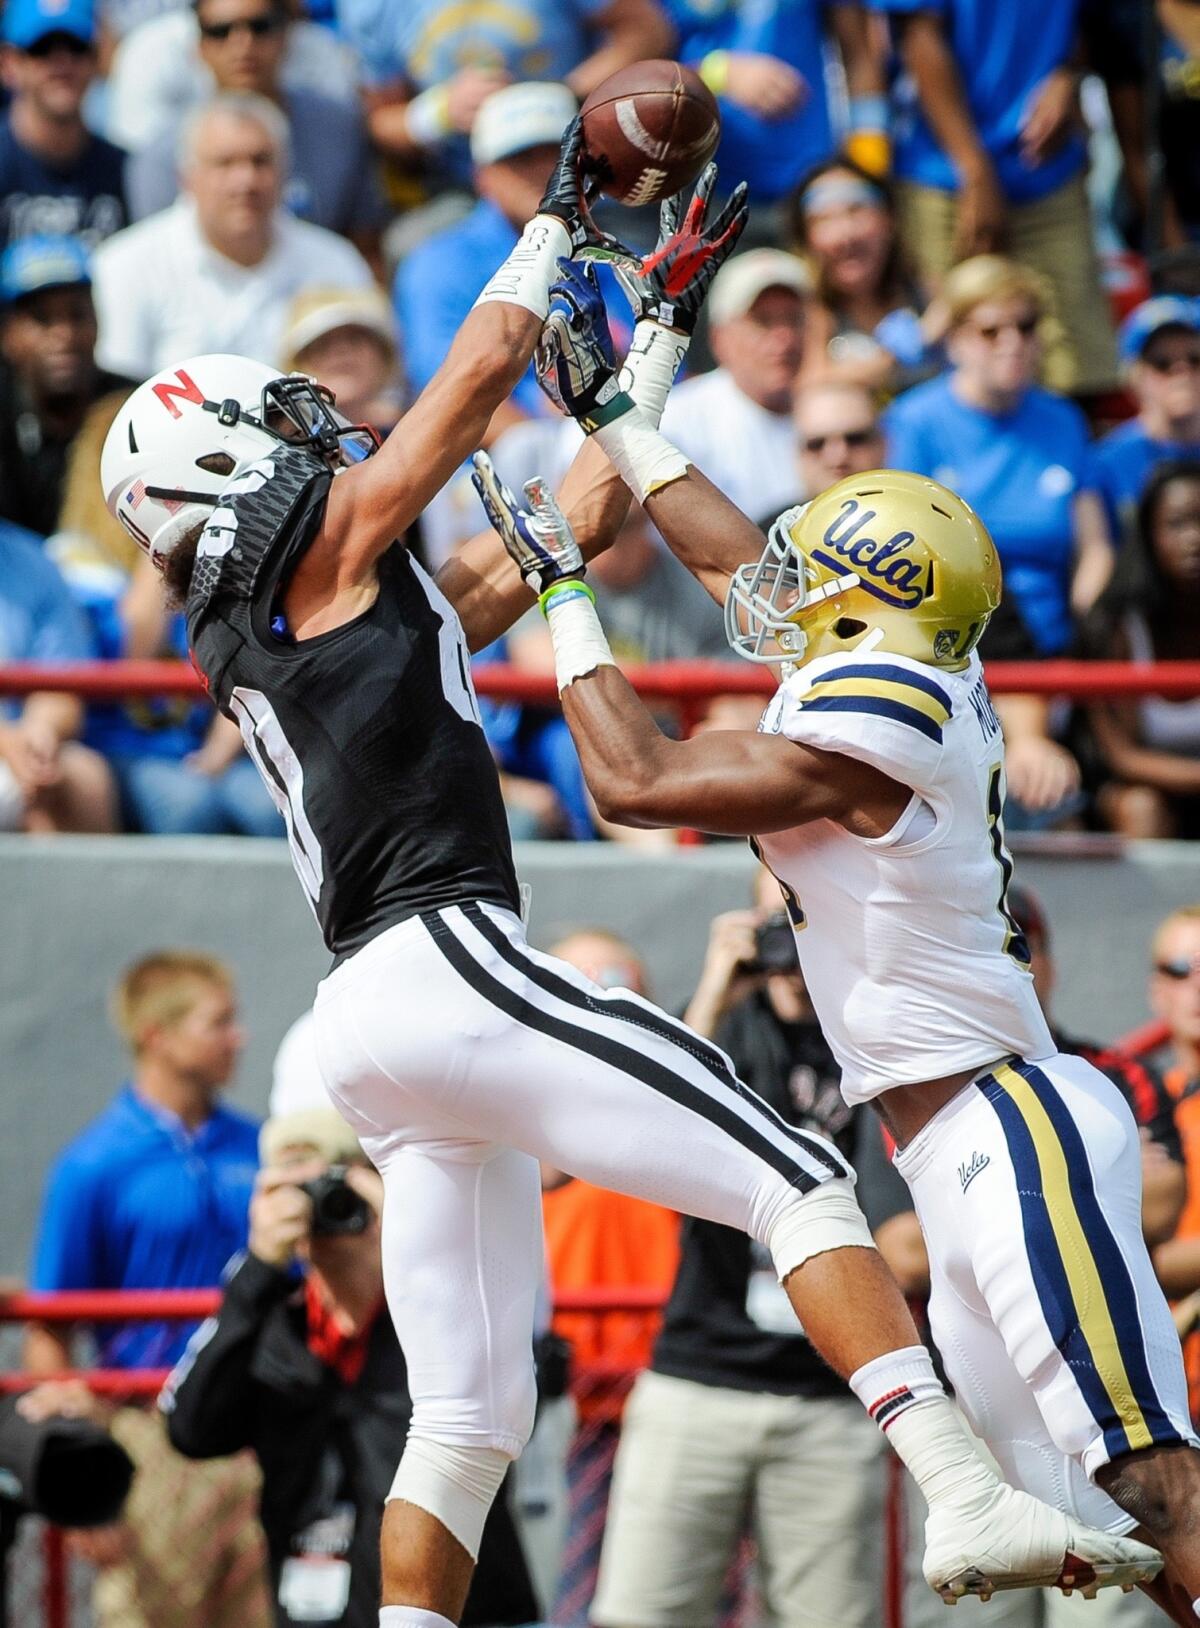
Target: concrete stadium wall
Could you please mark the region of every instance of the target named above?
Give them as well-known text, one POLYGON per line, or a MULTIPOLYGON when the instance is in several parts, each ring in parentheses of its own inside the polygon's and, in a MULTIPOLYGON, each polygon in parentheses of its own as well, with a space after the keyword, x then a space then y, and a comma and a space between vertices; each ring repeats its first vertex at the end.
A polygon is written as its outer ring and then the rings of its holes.
MULTIPOLYGON (((107 991, 124 964, 155 947, 187 945, 222 955, 236 971, 251 1038, 231 1098, 256 1113, 265 1107, 274 1050, 290 1023, 307 1007, 328 960, 282 844, 231 839, 30 839, 0 836, 0 1275, 23 1275, 44 1174, 55 1153, 108 1099, 127 1066, 104 1013, 107 991)), ((700 966, 711 915, 746 903, 754 869, 747 850, 737 843, 663 855, 612 848, 545 844, 518 848, 518 871, 532 887, 531 938, 543 947, 575 925, 598 924, 623 934, 645 955, 656 999, 673 1009, 686 1000, 700 966)), ((1200 845, 1142 844, 1120 858, 1020 859, 1017 873, 1041 893, 1055 930, 1060 986, 1056 1015, 1072 1031, 1108 1039, 1143 1020, 1147 943, 1156 920, 1176 904, 1200 899, 1200 845)))

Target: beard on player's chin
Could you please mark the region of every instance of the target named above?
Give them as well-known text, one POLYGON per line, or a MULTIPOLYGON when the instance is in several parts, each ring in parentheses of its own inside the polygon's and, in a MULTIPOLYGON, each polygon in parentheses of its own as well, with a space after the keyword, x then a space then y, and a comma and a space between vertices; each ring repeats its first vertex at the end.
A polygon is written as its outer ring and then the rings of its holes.
POLYGON ((184 609, 195 564, 198 547, 207 519, 203 518, 195 523, 165 557, 161 569, 166 604, 169 609, 177 611, 184 609))

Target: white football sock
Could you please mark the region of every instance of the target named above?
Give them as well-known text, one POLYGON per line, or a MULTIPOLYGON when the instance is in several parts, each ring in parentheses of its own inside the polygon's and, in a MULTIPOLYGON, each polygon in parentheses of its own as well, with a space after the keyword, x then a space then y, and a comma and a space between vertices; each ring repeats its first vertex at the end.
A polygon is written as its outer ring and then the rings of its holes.
POLYGON ((886 1354, 858 1369, 849 1379, 850 1386, 912 1474, 930 1506, 942 1500, 961 1502, 992 1497, 998 1478, 978 1454, 935 1373, 927 1349, 917 1346, 886 1354))

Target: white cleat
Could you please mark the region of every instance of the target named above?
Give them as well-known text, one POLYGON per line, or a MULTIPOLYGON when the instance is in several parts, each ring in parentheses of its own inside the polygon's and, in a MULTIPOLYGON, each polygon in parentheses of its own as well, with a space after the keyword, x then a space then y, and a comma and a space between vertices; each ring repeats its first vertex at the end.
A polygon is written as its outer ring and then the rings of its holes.
POLYGON ((950 1605, 967 1594, 987 1601, 995 1591, 1032 1587, 1057 1587, 1067 1596, 1076 1590, 1089 1600, 1103 1587, 1118 1586, 1125 1590, 1157 1576, 1165 1561, 1158 1551, 1134 1539, 1091 1529, 1025 1493, 1000 1482, 991 1501, 965 1510, 941 1503, 927 1515, 924 1574, 931 1587, 950 1605))

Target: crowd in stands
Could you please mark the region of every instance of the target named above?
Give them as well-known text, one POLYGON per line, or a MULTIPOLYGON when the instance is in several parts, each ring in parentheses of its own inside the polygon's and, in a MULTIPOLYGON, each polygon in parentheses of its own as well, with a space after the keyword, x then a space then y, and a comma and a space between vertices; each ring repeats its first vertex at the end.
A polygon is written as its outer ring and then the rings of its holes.
MULTIPOLYGON (((239 352, 328 384, 349 417, 388 432, 436 370, 476 295, 534 210, 566 124, 591 88, 636 59, 670 54, 698 69, 722 107, 721 186, 747 180, 753 209, 745 244, 715 282, 686 377, 668 401, 664 432, 762 525, 840 476, 889 464, 943 479, 974 504, 997 540, 1007 597, 982 646, 985 658, 1200 659, 1200 36, 1189 6, 1158 0, 1156 37, 1135 0, 727 0, 465 0, 107 0, 5 0, 0 24, 0 548, 0 661, 187 656, 179 620, 159 610, 154 576, 103 508, 98 450, 122 398, 145 376, 192 353, 239 352)), ((0 829, 281 835, 281 822, 226 721, 179 697, 90 704, 38 693, 0 706, 0 829)), ((1026 829, 1095 828, 1137 836, 1193 836, 1200 820, 1200 700, 1133 700, 1075 707, 1022 695, 1004 697, 1011 824, 1026 829)), ((614 649, 627 661, 728 657, 719 614, 638 515, 593 570, 614 649)), ((596 816, 556 712, 512 703, 485 708, 515 836, 621 839, 596 816)), ((492 419, 486 443, 508 481, 563 473, 578 431, 554 415, 530 373, 492 419)), ((483 525, 465 470, 434 500, 410 541, 435 568, 483 525)), ((546 633, 531 618, 477 659, 549 672, 546 633)), ((621 234, 648 247, 654 211, 621 212, 621 234)), ((606 282, 615 338, 628 338, 628 307, 606 282)))

